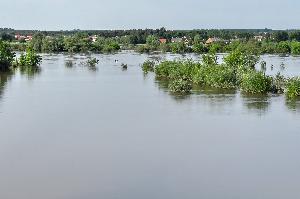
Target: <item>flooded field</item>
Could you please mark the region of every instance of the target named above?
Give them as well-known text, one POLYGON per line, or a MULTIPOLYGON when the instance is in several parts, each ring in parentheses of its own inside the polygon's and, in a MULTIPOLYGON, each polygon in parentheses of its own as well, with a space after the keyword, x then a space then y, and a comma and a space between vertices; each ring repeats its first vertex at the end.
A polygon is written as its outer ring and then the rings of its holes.
MULTIPOLYGON (((40 70, 1 74, 0 95, 0 198, 7 199, 83 199, 155 199, 194 199, 198 198, 221 199, 245 199, 262 198, 267 199, 300 198, 300 160, 297 155, 300 150, 300 101, 287 101, 284 95, 245 95, 237 90, 202 88, 194 89, 191 95, 177 96, 170 94, 164 82, 156 81, 153 74, 144 75, 140 66, 147 58, 162 59, 189 58, 201 59, 193 54, 183 56, 168 54, 142 55, 129 52, 123 52, 115 55, 95 55, 100 61, 96 68, 83 67, 81 63, 87 58, 83 55, 43 55, 43 62, 40 70), (121 63, 129 65, 127 70, 122 70, 121 63), (71 60, 73 65, 65 63, 71 60)), ((286 76, 300 76, 300 57, 266 56, 261 57, 267 62, 267 74, 274 75, 279 71, 286 76)))

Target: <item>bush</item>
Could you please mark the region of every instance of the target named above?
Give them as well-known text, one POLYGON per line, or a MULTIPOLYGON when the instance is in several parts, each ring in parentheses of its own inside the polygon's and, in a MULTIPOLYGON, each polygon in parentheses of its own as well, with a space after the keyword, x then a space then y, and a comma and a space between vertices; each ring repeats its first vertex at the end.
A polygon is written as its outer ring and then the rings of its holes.
POLYGON ((164 53, 166 52, 170 52, 170 48, 169 44, 165 43, 161 43, 159 46, 159 50, 164 53))
POLYGON ((277 53, 288 54, 291 52, 291 48, 290 47, 289 42, 285 41, 282 41, 278 43, 277 48, 277 53))
POLYGON ((154 70, 155 62, 153 61, 148 60, 144 62, 142 66, 143 72, 146 73, 150 72, 154 72, 154 70))
POLYGON ((150 48, 148 45, 138 45, 136 49, 137 52, 142 53, 149 53, 151 49, 150 48))
POLYGON ((119 44, 115 42, 110 42, 112 43, 108 43, 103 46, 101 51, 105 53, 109 53, 119 51, 120 49, 120 48, 119 44))
POLYGON ((39 66, 42 60, 41 56, 37 55, 33 49, 34 48, 29 47, 28 49, 27 47, 26 54, 24 54, 22 53, 19 59, 18 64, 19 66, 23 67, 27 66, 25 67, 35 67, 39 66))
POLYGON ((205 66, 199 67, 193 71, 193 82, 199 84, 205 85, 218 88, 232 88, 236 87, 237 81, 234 69, 225 65, 214 65, 210 66, 205 66))
POLYGON ((217 57, 215 53, 210 53, 202 55, 202 61, 204 65, 208 65, 208 66, 212 65, 216 65, 217 63, 217 57))
POLYGON ((10 47, 9 44, 0 40, 0 69, 1 71, 5 71, 9 69, 14 61, 15 53, 12 52, 10 47))
POLYGON ((293 78, 289 80, 288 81, 286 87, 286 96, 291 99, 296 98, 294 97, 300 96, 300 79, 298 76, 297 78, 293 78))
POLYGON ((242 91, 250 93, 265 93, 271 90, 272 82, 272 78, 264 75, 264 73, 253 70, 252 70, 242 74, 241 85, 241 87, 242 91))
POLYGON ((65 62, 65 66, 69 68, 73 67, 74 65, 73 61, 72 60, 68 60, 65 62))
POLYGON ((282 93, 284 92, 284 88, 286 84, 286 80, 287 81, 285 77, 279 73, 278 72, 276 76, 272 78, 272 84, 271 89, 272 93, 282 93))
POLYGON ((165 61, 161 63, 156 67, 155 68, 155 73, 157 77, 165 78, 173 80, 178 79, 188 80, 191 81, 192 79, 192 72, 197 64, 196 64, 190 60, 186 60, 188 61, 165 61))
POLYGON ((87 60, 86 65, 90 67, 95 67, 99 62, 99 60, 95 58, 91 58, 87 60))
POLYGON ((169 85, 169 90, 174 93, 188 93, 190 92, 192 88, 192 84, 187 80, 179 79, 175 80, 173 80, 169 85))
POLYGON ((237 69, 248 68, 254 68, 257 63, 259 59, 259 56, 256 56, 252 54, 246 53, 243 52, 239 50, 236 50, 232 52, 224 58, 224 62, 230 67, 237 68, 237 69))
POLYGON ((198 44, 194 44, 192 48, 194 50, 192 51, 199 54, 206 53, 208 51, 205 45, 201 43, 196 43, 198 44))
POLYGON ((184 42, 174 42, 176 43, 172 43, 170 44, 170 48, 172 52, 173 53, 183 54, 189 52, 190 52, 190 50, 184 42))

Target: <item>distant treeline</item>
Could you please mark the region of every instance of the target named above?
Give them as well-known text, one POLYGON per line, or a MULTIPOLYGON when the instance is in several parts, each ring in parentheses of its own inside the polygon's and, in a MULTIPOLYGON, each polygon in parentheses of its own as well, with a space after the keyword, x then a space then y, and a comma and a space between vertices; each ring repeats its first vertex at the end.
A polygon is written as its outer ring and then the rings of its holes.
POLYGON ((232 29, 188 30, 166 30, 164 27, 159 29, 148 29, 118 30, 83 30, 61 31, 46 31, 24 30, 0 29, 0 39, 9 42, 14 50, 23 51, 27 46, 31 46, 36 52, 69 52, 73 53, 84 52, 92 52, 109 53, 117 51, 121 49, 132 49, 142 53, 146 53, 154 51, 170 52, 177 53, 186 53, 193 52, 197 53, 218 52, 230 52, 237 49, 244 51, 249 51, 256 54, 273 53, 290 54, 300 54, 300 30, 290 30, 282 31, 267 29, 253 29, 246 30, 240 29, 232 29))
POLYGON ((46 36, 62 36, 60 35, 69 36, 74 35, 77 33, 82 33, 90 35, 97 35, 101 37, 109 38, 114 37, 131 36, 131 44, 143 44, 146 42, 146 38, 150 35, 153 35, 164 38, 169 39, 177 37, 188 37, 193 38, 197 35, 200 35, 201 38, 205 40, 211 37, 216 37, 227 40, 234 39, 250 39, 257 35, 264 35, 268 38, 276 37, 276 34, 281 34, 278 39, 292 39, 300 39, 300 31, 296 30, 290 30, 282 31, 267 29, 210 29, 188 30, 166 30, 165 28, 155 29, 143 29, 121 30, 81 30, 59 31, 49 31, 27 30, 17 30, 4 28, 0 29, 0 33, 2 37, 8 35, 13 36, 17 34, 26 35, 33 35, 37 33, 41 33, 46 36))

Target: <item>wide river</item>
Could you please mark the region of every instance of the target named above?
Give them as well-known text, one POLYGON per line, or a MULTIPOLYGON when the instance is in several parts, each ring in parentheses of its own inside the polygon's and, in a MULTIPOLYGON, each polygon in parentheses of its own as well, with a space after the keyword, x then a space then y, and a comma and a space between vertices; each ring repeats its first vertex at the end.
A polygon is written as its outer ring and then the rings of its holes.
MULTIPOLYGON (((95 55, 100 61, 96 69, 85 67, 79 64, 87 58, 82 55, 44 55, 40 71, 18 72, 11 74, 1 74, 0 93, 0 199, 7 199, 279 199, 300 198, 300 101, 288 102, 283 95, 248 96, 234 90, 198 89, 188 96, 183 97, 171 95, 163 82, 156 81, 153 74, 144 75, 139 65, 149 57, 160 59, 174 59, 182 56, 169 54, 161 55, 142 55, 129 52, 123 52, 113 55, 95 55), (66 60, 73 60, 73 67, 66 67, 66 60), (128 63, 128 70, 122 70, 121 63, 128 63)), ((268 63, 267 74, 275 74, 280 71, 287 76, 300 75, 300 57, 262 56, 268 63), (275 67, 271 71, 271 63, 275 67), (283 61, 285 67, 280 66, 283 61)), ((186 57, 198 58, 194 54, 186 57)))

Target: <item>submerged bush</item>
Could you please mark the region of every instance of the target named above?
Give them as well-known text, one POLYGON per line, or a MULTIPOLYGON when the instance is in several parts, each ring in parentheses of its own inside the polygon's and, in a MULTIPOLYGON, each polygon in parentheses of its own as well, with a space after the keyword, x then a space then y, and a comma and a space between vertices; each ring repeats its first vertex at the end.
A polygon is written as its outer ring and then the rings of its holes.
MULTIPOLYGON (((269 92, 276 93, 283 93, 286 84, 286 80, 282 75, 278 74, 274 77, 266 76, 263 71, 257 71, 254 66, 258 61, 259 57, 255 55, 249 54, 239 51, 235 51, 224 58, 224 64, 217 64, 216 54, 208 54, 203 56, 202 62, 196 62, 191 60, 167 61, 162 62, 155 67, 153 62, 146 61, 143 65, 143 70, 146 71, 154 69, 157 78, 165 79, 171 82, 169 87, 172 92, 188 92, 191 88, 191 84, 206 86, 217 88, 223 88, 227 89, 232 88, 240 88, 243 92, 250 93, 265 93, 269 92)), ((262 68, 266 68, 266 62, 261 62, 262 68)))
POLYGON ((21 67, 35 67, 39 66, 42 60, 42 57, 35 53, 35 52, 32 47, 27 48, 27 49, 25 54, 22 53, 18 61, 17 60, 17 65, 19 65, 21 67))
POLYGON ((286 81, 287 81, 285 77, 279 73, 278 72, 276 76, 272 78, 272 84, 271 89, 272 93, 283 93, 284 91, 284 89, 286 85, 286 81))
POLYGON ((145 61, 142 65, 142 69, 144 73, 153 72, 154 72, 155 62, 150 60, 145 61))
POLYGON ((272 82, 272 78, 264 75, 264 73, 253 70, 247 72, 242 75, 241 83, 241 87, 242 91, 250 93, 265 93, 271 90, 272 82))
POLYGON ((151 50, 150 46, 146 45, 139 45, 136 47, 136 51, 140 53, 149 53, 151 50))
POLYGON ((192 87, 192 85, 190 81, 181 79, 176 79, 178 80, 173 80, 169 85, 169 90, 174 93, 189 93, 191 91, 192 87))
POLYGON ((258 63, 259 58, 260 57, 255 55, 243 52, 239 50, 236 50, 232 52, 224 58, 224 62, 225 62, 227 66, 239 69, 252 68, 254 68, 257 63, 258 63))
POLYGON ((295 98, 296 97, 300 96, 300 79, 298 76, 297 78, 293 78, 289 80, 288 81, 286 87, 286 96, 291 99, 295 98))
POLYGON ((72 60, 68 60, 65 62, 65 66, 69 68, 73 67, 74 66, 74 62, 72 60))
POLYGON ((99 62, 99 60, 95 58, 91 58, 87 60, 86 65, 91 67, 95 67, 99 62))
POLYGON ((207 66, 213 65, 217 65, 217 57, 215 53, 210 53, 202 55, 202 61, 204 65, 209 65, 207 66))
POLYGON ((185 60, 187 61, 165 61, 161 63, 157 66, 155 68, 155 73, 157 77, 162 78, 166 78, 172 80, 180 79, 192 81, 192 75, 194 68, 198 66, 198 63, 196 63, 190 60, 185 60))
POLYGON ((198 67, 194 70, 193 75, 193 82, 197 84, 205 85, 218 88, 232 88, 236 87, 236 83, 237 81, 234 69, 225 65, 213 65, 211 66, 204 66, 198 67))

